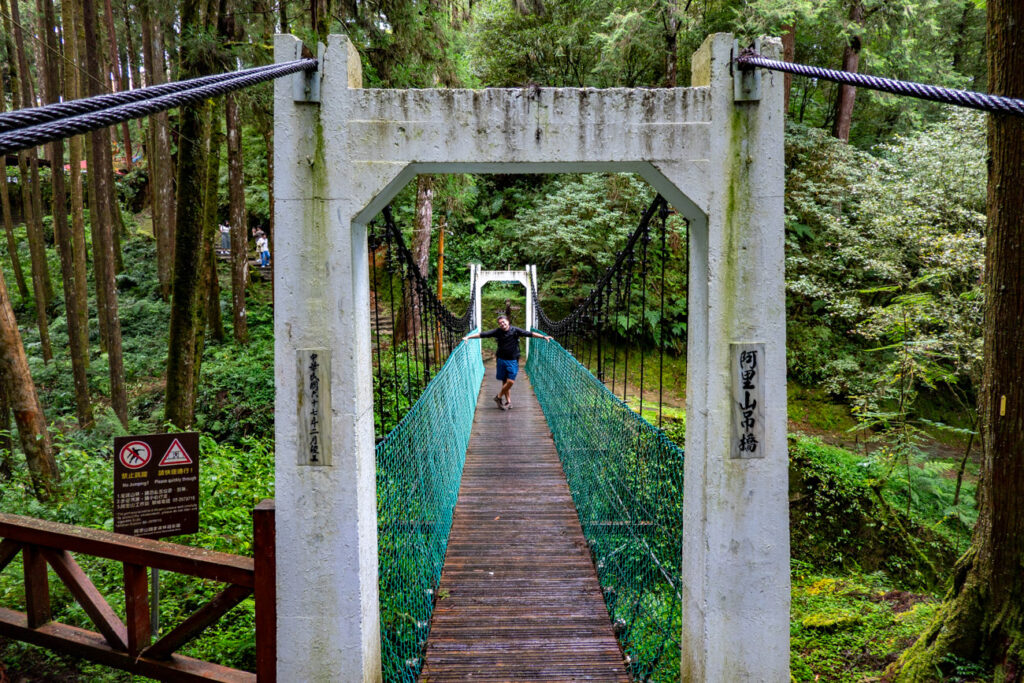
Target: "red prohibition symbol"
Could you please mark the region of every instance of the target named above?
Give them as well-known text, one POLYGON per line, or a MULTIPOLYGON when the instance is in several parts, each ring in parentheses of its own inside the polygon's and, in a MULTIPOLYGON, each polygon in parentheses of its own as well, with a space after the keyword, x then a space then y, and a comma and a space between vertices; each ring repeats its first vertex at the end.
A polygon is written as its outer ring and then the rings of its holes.
POLYGON ((140 441, 131 441, 123 446, 119 453, 120 462, 126 467, 130 469, 138 469, 146 465, 150 460, 152 456, 152 451, 150 447, 147 443, 140 441))

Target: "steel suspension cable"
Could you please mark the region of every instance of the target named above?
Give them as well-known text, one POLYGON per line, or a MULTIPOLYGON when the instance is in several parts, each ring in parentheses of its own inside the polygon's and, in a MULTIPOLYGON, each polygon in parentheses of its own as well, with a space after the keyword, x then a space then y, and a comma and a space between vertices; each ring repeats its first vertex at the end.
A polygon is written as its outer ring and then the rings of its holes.
MULTIPOLYGON (((60 119, 98 111, 123 104, 147 100, 173 93, 186 91, 192 88, 220 82, 238 77, 262 72, 274 67, 292 64, 292 62, 286 62, 281 64, 253 67, 233 72, 216 74, 129 90, 49 104, 43 106, 17 110, 0 114, 0 133, 11 130, 33 126, 60 119)), ((316 68, 316 60, 304 59, 296 62, 313 64, 302 68, 316 68)))
MULTIPOLYGON (((317 62, 311 59, 302 59, 234 73, 220 81, 190 87, 184 90, 137 101, 117 105, 98 110, 45 122, 0 133, 0 155, 40 145, 59 139, 107 127, 111 125, 203 100, 297 72, 315 69, 317 62)), ((34 110, 19 110, 20 113, 28 113, 34 110)))
POLYGON ((931 101, 949 104, 991 112, 996 112, 1024 116, 1024 100, 1020 99, 971 91, 953 89, 908 81, 904 81, 818 67, 765 58, 751 48, 745 48, 735 60, 737 67, 742 70, 761 68, 831 81, 839 83, 931 101))

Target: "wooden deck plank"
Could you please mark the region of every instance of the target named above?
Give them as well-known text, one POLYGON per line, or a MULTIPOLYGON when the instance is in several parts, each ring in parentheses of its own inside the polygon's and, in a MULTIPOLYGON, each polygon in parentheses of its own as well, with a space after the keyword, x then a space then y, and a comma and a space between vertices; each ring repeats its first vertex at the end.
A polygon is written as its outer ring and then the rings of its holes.
POLYGON ((440 598, 435 606, 420 681, 428 683, 447 681, 578 681, 625 682, 630 680, 611 625, 597 578, 548 426, 525 373, 521 372, 512 393, 514 406, 510 411, 499 410, 492 400, 496 387, 490 367, 480 393, 439 590, 440 598))

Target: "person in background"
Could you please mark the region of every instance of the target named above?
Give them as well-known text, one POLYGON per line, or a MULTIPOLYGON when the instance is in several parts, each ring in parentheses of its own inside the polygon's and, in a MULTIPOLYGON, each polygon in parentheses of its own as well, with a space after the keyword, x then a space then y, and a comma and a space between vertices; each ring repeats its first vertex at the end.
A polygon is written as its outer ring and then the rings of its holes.
POLYGON ((222 251, 229 252, 231 247, 230 240, 230 226, 223 224, 219 225, 219 229, 221 240, 221 244, 220 246, 222 251))
POLYGON ((493 399, 500 409, 507 410, 511 409, 512 405, 510 393, 518 373, 518 360, 520 356, 519 337, 531 337, 542 338, 549 342, 551 337, 511 326, 508 316, 502 313, 498 318, 499 327, 489 331, 468 335, 461 341, 477 338, 496 338, 498 346, 497 357, 496 377, 502 384, 498 394, 493 399))
POLYGON ((260 261, 260 267, 267 267, 270 262, 270 254, 268 241, 265 235, 261 232, 259 232, 256 241, 256 248, 260 261))

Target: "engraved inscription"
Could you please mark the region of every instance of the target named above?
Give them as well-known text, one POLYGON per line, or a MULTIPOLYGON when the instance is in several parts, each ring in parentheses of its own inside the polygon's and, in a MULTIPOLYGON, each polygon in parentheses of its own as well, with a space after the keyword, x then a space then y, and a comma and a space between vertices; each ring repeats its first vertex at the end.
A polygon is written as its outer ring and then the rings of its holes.
POLYGON ((741 344, 735 343, 731 345, 732 373, 733 434, 730 458, 765 458, 763 447, 764 435, 764 404, 763 381, 764 343, 741 344))
POLYGON ((298 465, 327 466, 331 465, 329 436, 330 418, 330 394, 329 390, 330 360, 329 349, 301 349, 297 351, 298 357, 299 385, 298 408, 299 444, 298 465))

